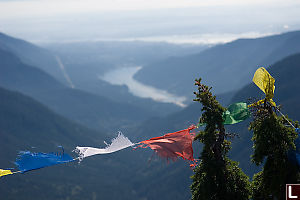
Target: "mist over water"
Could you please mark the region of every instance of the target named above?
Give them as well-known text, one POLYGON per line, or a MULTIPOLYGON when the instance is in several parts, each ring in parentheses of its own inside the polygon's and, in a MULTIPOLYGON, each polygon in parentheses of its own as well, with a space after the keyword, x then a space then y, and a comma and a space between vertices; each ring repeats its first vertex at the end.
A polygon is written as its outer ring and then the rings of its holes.
POLYGON ((129 92, 136 96, 143 98, 150 98, 156 101, 161 102, 169 103, 173 103, 181 107, 185 107, 186 105, 184 102, 186 101, 186 97, 182 97, 171 94, 164 90, 158 89, 151 86, 146 85, 139 82, 133 78, 134 74, 138 72, 142 67, 140 66, 136 66, 132 67, 126 67, 115 69, 111 71, 108 72, 102 76, 99 75, 98 78, 107 82, 114 85, 125 85, 129 88, 129 92))

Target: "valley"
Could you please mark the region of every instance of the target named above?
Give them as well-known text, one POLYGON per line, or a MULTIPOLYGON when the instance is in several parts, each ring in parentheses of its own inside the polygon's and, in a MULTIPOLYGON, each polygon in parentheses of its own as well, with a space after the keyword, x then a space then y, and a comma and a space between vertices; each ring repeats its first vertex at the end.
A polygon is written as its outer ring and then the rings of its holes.
MULTIPOLYGON (((80 44, 49 44, 42 47, 4 34, 0 35, 0 134, 0 146, 6 151, 1 151, 0 162, 2 168, 10 168, 19 150, 31 150, 53 152, 59 145, 63 145, 68 152, 72 152, 76 145, 103 147, 103 141, 109 141, 120 131, 134 142, 136 142, 187 128, 192 124, 197 124, 201 113, 201 105, 193 101, 193 92, 196 88, 193 84, 194 79, 201 77, 205 83, 212 86, 212 90, 224 107, 232 103, 241 101, 246 102, 251 98, 261 99, 262 95, 251 81, 254 71, 261 65, 265 65, 276 80, 274 101, 282 106, 282 111, 294 119, 299 119, 298 108, 300 85, 298 75, 300 67, 299 31, 261 38, 236 40, 230 43, 204 48, 200 45, 197 53, 197 46, 189 47, 154 43, 105 43, 81 44, 86 48, 80 48, 80 44), (121 50, 113 52, 123 46, 121 50), (154 48, 152 54, 148 52, 154 48)), ((32 195, 40 199, 181 199, 188 199, 191 195, 189 189, 193 172, 183 160, 167 163, 157 157, 151 158, 152 150, 128 149, 109 155, 97 156, 85 159, 81 164, 74 163, 47 168, 1 179, 0 184, 0 199, 29 199, 32 195)), ((244 172, 251 177, 258 169, 251 161, 252 147, 251 134, 248 129, 250 119, 239 124, 226 126, 227 131, 237 133, 238 137, 232 139, 232 149, 229 157, 239 162, 244 172)), ((201 143, 194 142, 194 157, 198 159, 201 149, 201 143)))

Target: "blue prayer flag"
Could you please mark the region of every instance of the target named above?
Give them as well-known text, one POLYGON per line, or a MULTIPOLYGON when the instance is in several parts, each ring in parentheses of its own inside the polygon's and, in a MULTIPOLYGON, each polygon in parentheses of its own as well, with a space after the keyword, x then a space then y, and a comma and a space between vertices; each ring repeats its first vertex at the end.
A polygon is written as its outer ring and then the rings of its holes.
POLYGON ((56 153, 33 153, 29 151, 21 151, 18 157, 15 162, 20 171, 25 172, 32 170, 34 170, 50 166, 60 164, 75 161, 72 157, 67 154, 63 153, 59 154, 60 153, 54 154, 56 153))

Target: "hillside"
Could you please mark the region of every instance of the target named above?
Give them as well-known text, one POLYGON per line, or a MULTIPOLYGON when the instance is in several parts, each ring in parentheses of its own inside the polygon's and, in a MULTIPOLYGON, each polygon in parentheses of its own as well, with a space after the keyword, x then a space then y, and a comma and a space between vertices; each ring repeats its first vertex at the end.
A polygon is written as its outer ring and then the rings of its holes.
POLYGON ((0 86, 21 92, 35 98, 56 112, 61 114, 64 116, 90 127, 102 130, 104 128, 113 128, 117 129, 122 126, 154 116, 146 111, 134 106, 123 103, 118 103, 105 97, 91 94, 80 90, 68 88, 57 81, 49 75, 37 68, 25 64, 17 57, 11 53, 6 51, 0 50, 0 86))
POLYGON ((222 93, 238 89, 247 84, 258 66, 268 66, 285 57, 294 53, 300 52, 300 31, 292 32, 255 39, 240 39, 229 43, 216 46, 197 54, 181 57, 173 57, 163 61, 146 66, 135 75, 135 78, 144 83, 152 85, 156 87, 162 88, 177 94, 191 96, 193 89, 193 80, 198 77, 205 77, 207 84, 213 86, 215 94, 222 93))
MULTIPOLYGON (((34 147, 38 147, 48 151, 60 144, 64 145, 69 150, 74 147, 71 143, 80 143, 88 141, 94 143, 109 137, 107 135, 102 133, 98 133, 75 123, 61 116, 56 114, 48 108, 31 98, 20 93, 7 90, 3 88, 0 88, 0 116, 1 148, 4 149, 13 149, 15 150, 34 147)), ((1 163, 2 164, 13 154, 17 153, 13 151, 8 151, 0 157, 1 163)), ((10 165, 12 163, 6 163, 10 165)))
POLYGON ((53 54, 49 51, 45 49, 32 44, 26 41, 9 36, 3 33, 0 33, 0 49, 3 50, 10 52, 15 55, 19 57, 23 63, 33 66, 36 66, 48 73, 60 81, 65 84, 69 84, 64 76, 63 72, 59 65, 58 61, 56 59, 55 55, 53 54))

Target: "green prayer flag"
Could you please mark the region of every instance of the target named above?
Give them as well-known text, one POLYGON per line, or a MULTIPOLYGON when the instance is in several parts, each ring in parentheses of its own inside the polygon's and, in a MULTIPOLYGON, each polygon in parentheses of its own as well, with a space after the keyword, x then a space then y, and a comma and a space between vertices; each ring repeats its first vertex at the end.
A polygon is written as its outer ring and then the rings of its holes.
MULTIPOLYGON (((247 103, 241 102, 237 103, 235 103, 228 106, 227 110, 223 113, 223 117, 224 121, 223 124, 225 125, 229 125, 238 123, 245 120, 250 117, 250 112, 248 108, 247 103)), ((206 123, 201 123, 199 122, 197 126, 198 127, 206 125, 206 123)))
MULTIPOLYGON (((228 106, 227 110, 223 113, 223 117, 224 121, 223 123, 224 125, 235 124, 245 120, 246 119, 250 117, 250 112, 248 108, 247 103, 239 102, 240 103, 235 103, 228 106)), ((200 123, 196 126, 198 127, 206 125, 206 123, 202 123, 198 122, 200 123)))
POLYGON ((228 106, 227 110, 223 113, 224 125, 234 124, 245 120, 246 119, 250 117, 250 113, 248 109, 247 104, 242 102, 238 102, 240 103, 235 103, 228 106))

